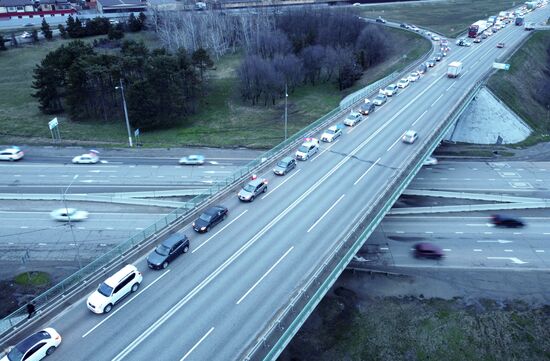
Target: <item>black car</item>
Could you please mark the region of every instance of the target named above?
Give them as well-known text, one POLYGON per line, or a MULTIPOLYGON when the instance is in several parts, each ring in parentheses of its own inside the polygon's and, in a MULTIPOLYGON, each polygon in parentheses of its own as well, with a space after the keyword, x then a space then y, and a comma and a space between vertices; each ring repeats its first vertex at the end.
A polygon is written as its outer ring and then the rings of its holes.
POLYGON ((405 23, 401 23, 400 26, 402 28, 409 28, 409 26, 405 23))
POLYGON ((437 53, 434 55, 434 59, 439 62, 442 59, 443 55, 442 53, 437 53))
POLYGON ((156 248, 147 258, 148 266, 152 269, 165 269, 171 261, 180 255, 187 252, 190 246, 190 242, 186 235, 177 233, 167 238, 159 245, 156 248))
POLYGON ((524 222, 519 219, 513 217, 502 215, 494 215, 491 217, 492 223, 496 226, 498 226, 510 228, 520 228, 525 226, 524 222))
POLYGON ((426 62, 426 65, 429 67, 434 67, 436 64, 436 59, 434 58, 431 59, 426 62))
POLYGON ((376 20, 376 22, 381 23, 386 23, 386 20, 382 19, 384 18, 378 17, 376 20))
POLYGON ((204 232, 209 232, 210 228, 217 224, 226 218, 228 213, 228 209, 226 207, 217 205, 209 208, 202 213, 198 219, 193 222, 193 229, 197 232, 201 233, 204 232))
POLYGON ((284 175, 286 174, 296 167, 296 161, 293 157, 287 156, 279 161, 273 170, 274 174, 279 175, 284 175))
POLYGON ((414 244, 414 256, 417 258, 440 259, 444 256, 443 250, 437 246, 430 243, 425 242, 421 243, 414 244))
POLYGON ((370 102, 366 102, 361 105, 358 111, 363 115, 368 115, 373 112, 375 111, 375 106, 372 102, 368 101, 370 102))

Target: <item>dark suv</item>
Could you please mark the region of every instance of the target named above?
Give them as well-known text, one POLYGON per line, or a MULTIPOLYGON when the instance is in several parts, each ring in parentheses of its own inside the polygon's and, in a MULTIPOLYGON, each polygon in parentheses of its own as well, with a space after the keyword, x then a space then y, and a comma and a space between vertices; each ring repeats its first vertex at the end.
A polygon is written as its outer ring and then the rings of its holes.
POLYGON ((359 109, 359 113, 366 116, 375 111, 375 105, 371 102, 370 101, 362 104, 359 109))
POLYGON ((245 185, 241 189, 238 194, 238 198, 242 201, 247 201, 252 202, 258 195, 267 191, 267 179, 261 179, 255 177, 245 185))
POLYGON ((228 212, 227 208, 223 206, 218 205, 209 208, 202 213, 197 220, 194 221, 192 225, 194 230, 200 233, 205 232, 209 232, 210 228, 224 220, 227 216, 228 212))
POLYGON ((519 219, 504 215, 497 215, 499 214, 491 216, 492 223, 496 226, 500 226, 510 228, 520 228, 525 226, 524 222, 519 219))
POLYGON ((176 233, 163 241, 147 258, 148 266, 152 269, 165 269, 171 261, 172 261, 181 254, 188 252, 190 246, 190 242, 186 235, 182 234, 176 233))

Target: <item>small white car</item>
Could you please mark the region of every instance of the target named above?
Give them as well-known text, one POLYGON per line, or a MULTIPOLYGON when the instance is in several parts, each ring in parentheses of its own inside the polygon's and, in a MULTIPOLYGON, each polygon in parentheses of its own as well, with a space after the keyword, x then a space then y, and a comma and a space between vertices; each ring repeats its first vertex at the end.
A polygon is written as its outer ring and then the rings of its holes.
POLYGON ((436 41, 440 41, 440 37, 434 34, 433 34, 431 38, 432 40, 438 42, 436 41))
POLYGON ((395 95, 398 91, 398 86, 395 84, 390 84, 384 89, 379 92, 387 96, 391 96, 395 95))
POLYGON ((53 354, 57 347, 61 344, 62 338, 56 330, 48 327, 31 335, 24 339, 14 346, 7 349, 6 354, 0 361, 17 361, 21 360, 28 361, 38 361, 49 355, 53 354))
POLYGON ((402 140, 404 143, 413 144, 418 137, 417 133, 413 130, 407 130, 404 134, 402 138, 402 140))
POLYGON ((403 78, 399 80, 397 84, 398 87, 404 89, 402 88, 406 88, 409 84, 409 82, 408 78, 403 78))
POLYGON ((438 164, 438 160, 434 157, 430 156, 423 161, 423 166, 436 165, 438 164))
POLYGON ((51 212, 50 215, 54 220, 61 221, 81 221, 87 219, 89 214, 86 211, 78 210, 74 208, 61 208, 51 212))
POLYGON ((95 164, 99 162, 99 157, 97 154, 93 153, 86 153, 88 154, 84 154, 77 156, 76 156, 72 159, 72 163, 77 164, 95 164))
POLYGON ((179 160, 179 164, 184 165, 200 165, 204 164, 205 160, 205 157, 201 155, 188 155, 190 156, 183 157, 179 160))
POLYGON ((98 289, 89 296, 86 303, 89 310, 97 314, 108 313, 112 310, 113 306, 119 302, 125 297, 132 293, 137 291, 143 279, 142 275, 134 265, 129 264, 124 267, 99 285, 98 289))
POLYGON ((22 159, 24 157, 24 153, 19 147, 13 146, 12 147, 4 149, 0 151, 0 160, 13 161, 22 159))
POLYGON ((306 138, 305 142, 298 148, 295 155, 296 159, 305 161, 306 160, 307 160, 316 153, 319 149, 319 141, 315 138, 306 138))
POLYGON ((363 120, 363 116, 358 112, 352 111, 346 118, 344 121, 344 124, 348 126, 354 126, 358 123, 363 120))
POLYGON ((342 135, 342 133, 341 129, 336 126, 330 126, 321 136, 321 141, 326 142, 331 142, 335 140, 337 138, 342 135))
POLYGON ((22 33, 21 38, 31 38, 32 36, 32 34, 26 31, 22 33))
POLYGON ((377 106, 380 106, 386 103, 387 99, 386 95, 381 93, 380 92, 373 100, 373 104, 377 106))
POLYGON ((420 78, 420 74, 419 73, 415 71, 416 72, 412 72, 408 77, 408 81, 411 82, 415 82, 420 78))

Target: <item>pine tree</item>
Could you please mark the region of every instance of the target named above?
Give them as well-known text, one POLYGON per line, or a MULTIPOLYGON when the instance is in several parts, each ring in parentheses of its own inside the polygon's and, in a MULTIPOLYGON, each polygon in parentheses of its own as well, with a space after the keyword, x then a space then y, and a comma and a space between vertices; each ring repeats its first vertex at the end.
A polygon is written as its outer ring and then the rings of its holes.
POLYGON ((19 45, 15 35, 16 34, 12 32, 11 35, 11 46, 14 47, 18 47, 18 45, 19 45))
POLYGON ((206 69, 210 69, 212 68, 214 64, 210 57, 205 49, 201 48, 198 48, 192 55, 192 63, 198 70, 199 68, 200 77, 201 81, 205 79, 203 77, 206 70, 206 69))
POLYGON ((32 34, 32 39, 33 43, 37 43, 39 40, 38 36, 38 32, 37 29, 33 29, 32 34))
POLYGON ((64 39, 66 39, 68 37, 67 32, 65 26, 64 26, 61 24, 59 24, 58 27, 59 33, 60 31, 60 36, 64 39))
MULTIPOLYGON (((42 34, 44 35, 45 39, 50 40, 52 40, 53 37, 53 33, 50 27, 45 18, 44 18, 42 22, 41 29, 42 34)), ((62 26, 61 24, 60 26, 62 26)))
POLYGON ((4 51, 7 50, 7 49, 5 45, 5 41, 2 35, 0 35, 0 51, 4 51))

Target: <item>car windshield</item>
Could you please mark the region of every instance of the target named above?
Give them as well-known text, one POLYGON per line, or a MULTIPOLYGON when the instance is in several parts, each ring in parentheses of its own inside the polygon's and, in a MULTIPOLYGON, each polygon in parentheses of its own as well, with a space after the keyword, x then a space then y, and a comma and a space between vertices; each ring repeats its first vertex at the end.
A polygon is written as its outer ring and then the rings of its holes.
POLYGON ((113 288, 104 283, 101 283, 99 286, 97 291, 101 294, 107 297, 110 297, 112 293, 113 289, 113 288))
POLYGON ((380 94, 381 95, 379 95, 375 98, 379 100, 384 100, 384 96, 380 94))
POLYGON ((284 161, 279 161, 277 164, 277 166, 282 168, 286 168, 288 163, 284 161))
MULTIPOLYGON (((335 131, 331 129, 327 129, 325 133, 330 134, 335 134, 335 131)), ((366 105, 365 108, 367 108, 366 105)))
MULTIPOLYGON (((303 145, 299 147, 298 151, 303 153, 307 153, 308 151, 308 147, 307 147, 303 145)), ((354 119, 354 117, 347 116, 349 117, 347 118, 354 119)))
POLYGON ((249 184, 248 184, 243 187, 243 189, 244 191, 249 192, 253 192, 255 188, 253 185, 249 184))
POLYGON ((212 216, 208 214, 204 213, 198 218, 201 220, 206 222, 210 222, 210 221, 212 218, 212 216))
POLYGON ((163 256, 167 256, 169 254, 170 248, 165 246, 166 245, 160 244, 155 250, 156 253, 163 256))
POLYGON ((23 356, 23 353, 16 347, 14 347, 7 355, 9 361, 18 361, 22 360, 23 356))

